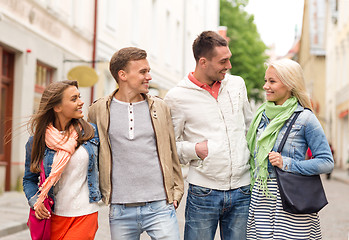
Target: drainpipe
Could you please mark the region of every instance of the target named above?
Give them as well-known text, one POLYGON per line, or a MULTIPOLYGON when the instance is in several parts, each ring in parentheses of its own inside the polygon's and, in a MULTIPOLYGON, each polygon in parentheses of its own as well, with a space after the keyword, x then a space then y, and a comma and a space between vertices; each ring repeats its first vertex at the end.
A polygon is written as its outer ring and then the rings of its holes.
MULTIPOLYGON (((94 15, 94 21, 93 38, 93 43, 92 60, 92 68, 95 69, 96 56, 96 52, 97 34, 97 26, 98 8, 98 0, 95 0, 94 15)), ((94 98, 94 86, 91 86, 90 103, 92 103, 94 98)))
POLYGON ((186 15, 187 13, 187 1, 185 0, 183 2, 183 37, 182 54, 182 76, 185 76, 186 72, 186 46, 185 48, 187 39, 186 35, 187 27, 186 29, 187 23, 186 15))

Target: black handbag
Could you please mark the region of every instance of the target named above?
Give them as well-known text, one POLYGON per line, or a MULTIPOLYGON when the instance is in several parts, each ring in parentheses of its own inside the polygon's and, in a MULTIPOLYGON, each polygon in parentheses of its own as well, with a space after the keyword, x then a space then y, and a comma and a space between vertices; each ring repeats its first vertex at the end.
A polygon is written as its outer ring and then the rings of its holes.
MULTIPOLYGON (((319 212, 328 202, 324 191, 320 176, 318 175, 307 176, 299 174, 284 171, 277 167, 275 167, 275 170, 277 178, 277 182, 282 202, 283 210, 290 213, 299 214, 306 214, 319 212)), ((287 129, 285 134, 278 148, 277 152, 281 153, 287 138, 293 125, 297 118, 300 113, 301 112, 297 112, 293 118, 287 129)))

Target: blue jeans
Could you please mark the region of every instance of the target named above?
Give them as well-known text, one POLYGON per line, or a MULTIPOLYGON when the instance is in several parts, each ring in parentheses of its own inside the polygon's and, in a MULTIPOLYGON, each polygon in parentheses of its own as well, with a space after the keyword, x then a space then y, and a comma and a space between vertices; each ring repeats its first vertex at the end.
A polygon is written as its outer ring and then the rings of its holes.
POLYGON ((185 216, 185 227, 184 240, 210 240, 214 239, 218 223, 219 223, 221 239, 238 240, 246 240, 246 228, 251 194, 249 185, 235 189, 224 191, 215 190, 190 184, 189 185, 185 216))
POLYGON ((110 204, 109 220, 111 235, 111 239, 116 240, 139 240, 142 232, 146 231, 153 240, 155 239, 180 240, 179 229, 175 209, 173 204, 167 204, 166 200, 165 200, 146 203, 146 206, 128 207, 122 204, 110 204))

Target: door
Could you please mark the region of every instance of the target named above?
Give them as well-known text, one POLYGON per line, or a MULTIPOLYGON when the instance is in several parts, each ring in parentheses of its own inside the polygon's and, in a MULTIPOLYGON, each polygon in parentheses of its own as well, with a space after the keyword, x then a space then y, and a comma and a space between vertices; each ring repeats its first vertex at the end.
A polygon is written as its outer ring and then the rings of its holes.
POLYGON ((5 191, 9 191, 11 186, 11 140, 12 113, 13 99, 13 81, 14 59, 14 54, 7 51, 0 46, 0 83, 1 87, 0 92, 0 152, 0 165, 4 165, 6 169, 5 174, 6 174, 5 181, 5 191))

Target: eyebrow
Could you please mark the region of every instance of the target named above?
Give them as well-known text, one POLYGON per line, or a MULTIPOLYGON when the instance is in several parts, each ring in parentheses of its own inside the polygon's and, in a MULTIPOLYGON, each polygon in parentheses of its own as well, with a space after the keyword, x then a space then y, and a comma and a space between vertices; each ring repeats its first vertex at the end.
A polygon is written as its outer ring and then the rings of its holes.
POLYGON ((72 98, 79 97, 81 95, 79 94, 75 94, 70 97, 72 98))
POLYGON ((141 72, 146 71, 150 71, 151 70, 150 66, 149 68, 145 67, 143 68, 142 68, 138 71, 141 72))
POLYGON ((221 61, 219 62, 226 61, 228 60, 228 62, 230 58, 224 58, 219 60, 221 61))

